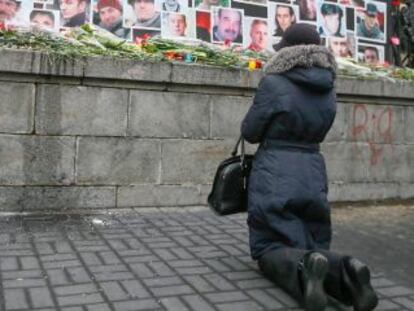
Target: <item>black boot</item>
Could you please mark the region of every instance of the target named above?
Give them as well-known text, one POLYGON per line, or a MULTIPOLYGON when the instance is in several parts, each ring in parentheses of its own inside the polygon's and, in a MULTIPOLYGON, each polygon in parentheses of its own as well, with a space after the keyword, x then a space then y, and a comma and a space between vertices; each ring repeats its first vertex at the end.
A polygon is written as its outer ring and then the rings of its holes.
POLYGON ((327 258, 321 254, 316 252, 311 253, 306 255, 303 261, 300 265, 304 305, 306 311, 322 311, 326 308, 327 302, 327 297, 323 287, 324 280, 329 268, 327 258))
POLYGON ((367 266, 362 263, 358 260, 354 258, 349 258, 344 262, 345 268, 345 272, 343 276, 343 280, 352 302, 355 311, 371 311, 377 306, 378 302, 378 298, 370 282, 370 272, 367 266))

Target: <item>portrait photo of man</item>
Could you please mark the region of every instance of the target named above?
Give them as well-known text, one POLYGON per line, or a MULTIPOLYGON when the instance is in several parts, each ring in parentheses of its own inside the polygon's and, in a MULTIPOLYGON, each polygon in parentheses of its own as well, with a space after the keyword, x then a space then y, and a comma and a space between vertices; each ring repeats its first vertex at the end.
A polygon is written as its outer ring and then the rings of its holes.
POLYGON ((298 0, 297 3, 299 7, 299 19, 302 21, 316 21, 317 17, 317 9, 316 0, 298 0))
POLYGON ((121 38, 125 38, 129 35, 129 30, 123 27, 123 11, 122 4, 120 0, 96 0, 96 6, 93 6, 97 9, 94 13, 94 23, 96 23, 101 27, 109 31, 117 36, 121 38))
POLYGON ((380 46, 370 45, 366 45, 360 44, 358 47, 358 61, 366 63, 372 65, 377 65, 384 62, 384 47, 380 46))
POLYGON ((90 0, 58 0, 58 4, 60 12, 61 18, 61 22, 62 26, 67 27, 74 27, 79 26, 85 24, 89 22, 89 14, 90 0))
MULTIPOLYGON (((128 4, 131 6, 134 16, 135 20, 131 21, 133 27, 140 27, 157 28, 161 28, 161 16, 155 5, 155 0, 128 0, 128 4)), ((132 25, 127 25, 128 27, 132 25)))
POLYGON ((187 24, 187 18, 185 14, 172 12, 162 12, 162 20, 161 35, 164 37, 184 37, 186 36, 187 24))
POLYGON ((357 17, 357 36, 364 39, 374 40, 384 42, 385 38, 384 32, 381 28, 379 20, 379 17, 380 12, 385 19, 385 13, 378 10, 378 4, 372 3, 371 2, 366 4, 366 8, 363 12, 363 18, 357 17))
POLYGON ((345 37, 328 37, 327 41, 329 50, 337 57, 348 57, 353 58, 355 55, 355 48, 354 37, 351 35, 349 35, 345 37))
POLYGON ((274 17, 272 20, 275 26, 273 34, 274 37, 281 37, 287 28, 296 23, 296 17, 295 12, 292 6, 288 5, 280 4, 276 4, 275 10, 274 17))
POLYGON ((214 20, 212 33, 214 42, 224 42, 241 43, 243 42, 242 29, 243 14, 241 10, 232 9, 228 8, 220 8, 214 8, 213 14, 214 20))
POLYGON ((326 36, 345 37, 345 14, 343 8, 336 4, 330 3, 322 3, 318 12, 318 31, 321 36, 326 36))
POLYGON ((30 24, 33 29, 41 31, 53 32, 57 31, 56 25, 57 25, 55 13, 51 11, 34 9, 30 14, 30 24))
POLYGON ((246 35, 250 38, 249 42, 246 48, 249 50, 256 52, 266 52, 268 45, 268 25, 267 20, 254 18, 251 18, 250 26, 246 25, 248 31, 246 35))

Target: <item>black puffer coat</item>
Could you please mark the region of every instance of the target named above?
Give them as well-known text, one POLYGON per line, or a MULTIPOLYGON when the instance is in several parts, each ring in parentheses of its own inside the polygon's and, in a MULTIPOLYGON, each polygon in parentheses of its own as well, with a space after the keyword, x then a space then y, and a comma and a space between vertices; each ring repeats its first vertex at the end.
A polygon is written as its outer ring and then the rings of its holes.
POLYGON ((327 179, 324 159, 319 150, 319 143, 323 141, 334 120, 336 112, 336 103, 334 84, 336 64, 334 58, 325 47, 312 45, 289 47, 282 49, 270 60, 265 69, 266 75, 260 83, 252 105, 242 124, 242 134, 247 141, 260 144, 255 156, 249 181, 248 198, 248 222, 249 226, 251 254, 253 258, 257 259, 269 250, 285 246, 303 249, 329 248, 331 237, 330 209, 327 200, 327 179))

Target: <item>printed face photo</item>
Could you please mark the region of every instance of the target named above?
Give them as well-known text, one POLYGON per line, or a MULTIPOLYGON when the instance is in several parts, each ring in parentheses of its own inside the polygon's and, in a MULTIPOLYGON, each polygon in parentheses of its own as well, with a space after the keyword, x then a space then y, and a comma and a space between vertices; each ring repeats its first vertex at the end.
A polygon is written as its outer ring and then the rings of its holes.
POLYGON ((162 12, 162 22, 161 33, 163 37, 185 37, 186 35, 187 23, 187 16, 184 14, 172 12, 162 12))
POLYGON ((33 9, 34 5, 32 0, 21 1, 11 0, 0 0, 0 23, 3 23, 14 26, 22 26, 26 27, 30 26, 30 13, 33 9))
POLYGON ((125 28, 133 27, 140 28, 144 27, 147 28, 157 28, 157 29, 161 27, 161 16, 160 11, 161 1, 151 0, 124 0, 123 12, 124 24, 125 28))
POLYGON ((298 0, 297 3, 299 7, 299 19, 302 21, 316 21, 317 17, 317 7, 316 0, 298 0))
POLYGON ((363 10, 357 10, 356 19, 356 36, 362 39, 371 41, 384 42, 385 44, 386 36, 385 32, 386 18, 386 4, 378 2, 371 1, 366 3, 366 8, 363 10))
POLYGON ((383 46, 375 45, 363 44, 359 44, 358 47, 358 60, 359 62, 363 62, 372 65, 376 65, 380 64, 384 62, 384 48, 383 46))
POLYGON ((349 33, 346 37, 328 37, 327 40, 327 45, 331 52, 337 57, 351 57, 351 58, 355 57, 355 42, 353 34, 349 33))
POLYGON ((4 22, 11 19, 16 15, 18 7, 18 3, 16 1, 12 0, 0 0, 0 22, 4 22))
POLYGON ((213 8, 213 27, 212 32, 213 38, 213 42, 223 42, 242 43, 243 41, 242 29, 243 13, 241 10, 232 9, 228 8, 213 8))
POLYGON ((332 36, 339 37, 345 37, 346 21, 346 12, 344 8, 336 4, 324 2, 321 2, 318 11, 318 31, 321 36, 326 37, 332 36))
POLYGON ((246 43, 245 48, 252 51, 257 52, 263 52, 267 50, 269 45, 269 37, 268 24, 266 19, 263 19, 251 17, 245 17, 244 24, 244 35, 246 43))
POLYGON ((56 12, 45 10, 40 10, 34 9, 30 14, 30 24, 32 28, 41 31, 58 32, 58 27, 57 27, 59 24, 58 20, 59 16, 56 12))
POLYGON ((229 7, 230 1, 231 0, 194 0, 194 2, 193 7, 194 7, 198 10, 204 10, 209 11, 215 6, 225 7, 229 7))
POLYGON ((274 5, 271 3, 269 3, 269 7, 268 22, 270 31, 272 36, 277 37, 281 37, 286 29, 292 25, 296 23, 297 19, 298 11, 298 6, 279 4, 274 5))
POLYGON ((79 0, 59 0, 59 5, 61 14, 64 19, 70 19, 79 14, 85 13, 86 11, 87 5, 87 1, 79 0))
POLYGON ((186 12, 188 8, 188 1, 186 0, 163 0, 161 4, 161 9, 162 11, 173 12, 186 12))
POLYGON ((122 23, 122 16, 123 12, 121 0, 113 0, 109 1, 103 0, 94 0, 93 4, 94 10, 93 22, 101 27, 105 29, 110 30, 116 25, 122 23))

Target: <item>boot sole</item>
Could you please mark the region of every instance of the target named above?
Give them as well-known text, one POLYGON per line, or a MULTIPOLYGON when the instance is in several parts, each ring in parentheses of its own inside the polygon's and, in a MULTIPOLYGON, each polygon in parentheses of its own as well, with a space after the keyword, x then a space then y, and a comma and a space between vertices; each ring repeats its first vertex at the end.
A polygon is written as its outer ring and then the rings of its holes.
POLYGON ((359 289, 354 295, 357 297, 353 300, 359 302, 354 304, 355 311, 370 311, 374 309, 378 304, 378 300, 377 296, 370 283, 370 272, 367 266, 363 266, 357 265, 359 266, 354 266, 354 269, 352 269, 351 277, 357 282, 359 289))
POLYGON ((327 302, 327 298, 323 286, 324 279, 328 271, 328 262, 326 258, 322 256, 319 256, 310 260, 308 270, 309 275, 309 279, 306 290, 305 295, 305 303, 306 311, 322 311, 326 308, 327 302))

